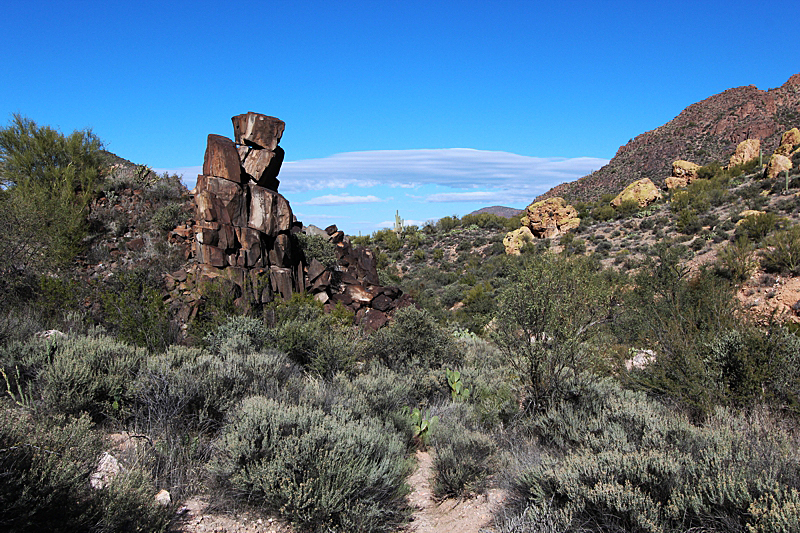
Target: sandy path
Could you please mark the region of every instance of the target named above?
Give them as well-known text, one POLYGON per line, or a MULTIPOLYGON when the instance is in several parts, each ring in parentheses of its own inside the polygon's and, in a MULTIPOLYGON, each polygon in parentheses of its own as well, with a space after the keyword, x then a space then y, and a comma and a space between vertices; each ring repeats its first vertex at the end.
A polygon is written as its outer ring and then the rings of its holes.
POLYGON ((494 510, 501 506, 505 496, 500 489, 490 489, 484 494, 465 499, 448 498, 440 503, 433 498, 430 480, 432 476, 432 458, 428 452, 417 451, 416 457, 418 462, 417 470, 409 477, 408 483, 412 490, 407 499, 414 510, 413 519, 406 530, 416 533, 477 533, 481 531, 492 531, 494 510))

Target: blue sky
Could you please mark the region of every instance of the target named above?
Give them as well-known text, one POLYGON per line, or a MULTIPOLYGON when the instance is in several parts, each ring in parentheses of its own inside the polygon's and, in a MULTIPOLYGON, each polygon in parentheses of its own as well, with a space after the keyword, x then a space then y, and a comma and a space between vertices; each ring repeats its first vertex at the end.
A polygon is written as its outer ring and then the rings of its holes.
POLYGON ((0 121, 17 112, 66 132, 89 127, 119 156, 159 169, 185 169, 189 183, 202 160, 208 133, 232 136, 230 117, 250 110, 276 116, 288 124, 281 145, 286 152, 281 189, 302 221, 319 225, 335 223, 350 233, 369 233, 399 212, 404 219, 420 222, 496 204, 523 207, 544 190, 599 168, 630 138, 667 122, 688 105, 731 87, 753 84, 763 89, 779 86, 800 69, 800 41, 788 23, 799 15, 796 1, 777 0, 764 4, 723 1, 401 2, 149 2, 13 2, 2 0, 3 53, 0 62, 0 121))

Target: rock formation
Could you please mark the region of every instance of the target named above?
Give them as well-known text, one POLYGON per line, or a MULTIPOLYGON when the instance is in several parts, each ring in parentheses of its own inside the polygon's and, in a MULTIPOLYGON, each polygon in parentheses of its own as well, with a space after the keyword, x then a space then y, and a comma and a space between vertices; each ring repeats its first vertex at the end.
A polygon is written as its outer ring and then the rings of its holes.
POLYGON ((563 198, 556 197, 530 204, 525 210, 525 214, 521 219, 522 226, 527 226, 536 238, 552 238, 567 232, 578 227, 580 223, 576 210, 572 205, 568 205, 563 198))
POLYGON ((737 147, 734 153, 730 158, 728 168, 746 163, 759 156, 761 148, 761 141, 758 139, 748 139, 741 142, 737 147))
POLYGON ((300 229, 287 200, 277 192, 278 174, 283 152, 277 145, 284 130, 284 123, 280 119, 252 113, 232 117, 236 141, 219 135, 209 134, 202 173, 198 178, 194 193, 196 210, 194 256, 200 267, 201 282, 222 277, 232 283, 232 288, 243 302, 268 303, 278 296, 287 300, 293 292, 301 292, 305 289, 302 253, 290 235, 300 229))
POLYGON ((356 322, 371 330, 377 330, 386 323, 394 310, 412 304, 411 298, 397 287, 385 287, 380 285, 376 266, 372 251, 365 247, 352 247, 348 237, 333 224, 323 231, 313 227, 304 228, 305 234, 316 234, 322 236, 335 246, 336 264, 327 268, 315 258, 310 261, 307 270, 307 290, 330 311, 339 304, 356 313, 356 322))
MULTIPOLYGON (((225 284, 225 290, 233 290, 238 306, 245 308, 271 302, 276 298, 289 299, 293 293, 309 291, 330 309, 338 303, 355 312, 357 323, 374 330, 385 324, 395 309, 412 303, 397 287, 380 287, 372 252, 365 248, 352 248, 346 236, 334 226, 321 233, 335 246, 337 263, 326 268, 316 260, 307 261, 295 235, 304 229, 294 216, 288 201, 277 190, 280 182, 277 178, 285 153, 279 145, 285 127, 284 122, 276 118, 250 112, 232 118, 235 141, 220 135, 209 134, 203 168, 194 191, 195 217, 193 231, 192 253, 197 264, 196 280, 200 282, 217 281, 225 284)), ((170 275, 171 285, 187 287, 187 272, 177 272, 170 275)), ((185 320, 195 313, 184 310, 185 320)))
POLYGON ((672 163, 672 172, 670 177, 666 178, 665 182, 668 189, 683 187, 685 187, 698 178, 697 172, 700 167, 700 165, 684 160, 677 160, 672 163))
POLYGON ((618 207, 625 201, 631 200, 636 202, 640 208, 646 207, 656 201, 662 198, 661 192, 649 178, 643 178, 630 184, 611 201, 611 205, 618 207))

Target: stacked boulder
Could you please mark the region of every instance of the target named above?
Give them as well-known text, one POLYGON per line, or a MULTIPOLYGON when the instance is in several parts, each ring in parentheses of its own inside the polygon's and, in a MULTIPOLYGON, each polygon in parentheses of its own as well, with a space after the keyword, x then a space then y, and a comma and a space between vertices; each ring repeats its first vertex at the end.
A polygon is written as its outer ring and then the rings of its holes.
POLYGON ((307 290, 330 311, 339 304, 355 313, 356 322, 371 330, 377 330, 387 322, 393 311, 412 304, 411 296, 403 293, 398 287, 385 287, 380 285, 376 265, 372 251, 364 246, 353 248, 347 236, 333 224, 323 231, 312 226, 303 229, 305 233, 323 236, 335 246, 336 264, 327 268, 315 258, 310 260, 307 270, 307 290))
POLYGON ((559 196, 529 204, 521 218, 521 228, 506 234, 503 241, 507 255, 520 255, 522 246, 536 238, 554 238, 577 228, 580 224, 580 219, 575 208, 559 196))
POLYGON ((698 179, 698 171, 700 167, 698 164, 684 160, 677 160, 672 163, 672 173, 670 177, 666 178, 665 182, 668 189, 679 188, 685 187, 689 184, 698 179))
POLYGON ((248 302, 268 303, 278 296, 287 300, 293 292, 302 292, 305 288, 302 255, 290 234, 301 229, 286 199, 277 192, 278 184, 277 176, 283 159, 283 151, 278 145, 285 127, 284 122, 276 118, 250 112, 232 118, 235 141, 220 135, 209 134, 202 175, 198 176, 194 197, 196 212, 193 252, 200 269, 200 279, 206 281, 221 278, 231 281, 238 297, 248 302))
MULTIPOLYGON (((278 175, 285 154, 278 144, 284 131, 285 123, 276 118, 250 112, 233 117, 234 140, 219 135, 209 134, 203 168, 194 191, 195 221, 191 231, 193 235, 192 252, 197 264, 195 274, 198 282, 218 281, 233 292, 239 307, 269 303, 277 298, 288 300, 293 293, 310 292, 331 311, 339 303, 356 314, 356 322, 375 331, 386 323, 395 309, 411 304, 411 298, 398 288, 381 286, 372 252, 366 248, 353 248, 345 234, 333 225, 324 231, 313 227, 304 229, 294 216, 288 201, 277 191, 279 184, 278 175), (335 245, 336 263, 327 267, 315 259, 307 261, 297 239, 292 235, 302 231, 319 234, 335 245)), ((174 287, 190 292, 186 271, 169 275, 174 287)), ((199 302, 195 299, 191 308, 184 306, 179 314, 185 323, 196 314, 199 302)))

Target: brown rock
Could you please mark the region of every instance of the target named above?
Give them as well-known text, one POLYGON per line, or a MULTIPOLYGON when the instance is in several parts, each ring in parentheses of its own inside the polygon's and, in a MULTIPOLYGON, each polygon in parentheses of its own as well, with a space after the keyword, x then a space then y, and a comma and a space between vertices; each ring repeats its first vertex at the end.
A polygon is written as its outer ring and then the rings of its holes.
POLYGON ((310 263, 308 267, 308 280, 313 283, 326 269, 324 265, 319 261, 315 258, 312 258, 310 263))
POLYGON ((238 183, 242 183, 242 171, 238 152, 233 142, 226 137, 220 135, 210 134, 208 137, 203 167, 203 174, 209 176, 214 176, 238 183))
POLYGON ((332 279, 332 274, 330 270, 325 270, 317 277, 311 285, 311 290, 316 291, 330 287, 332 279))
POLYGON ((284 158, 284 151, 281 147, 277 147, 274 151, 262 149, 240 147, 240 155, 246 150, 243 160, 243 164, 246 175, 260 186, 272 190, 277 191, 280 182, 277 178, 284 158))
POLYGON ((337 232, 338 230, 337 226, 335 224, 327 227, 324 230, 328 236, 330 236, 337 232))
POLYGON ((291 269, 274 266, 270 266, 270 282, 273 293, 280 294, 283 300, 288 301, 290 298, 293 291, 292 278, 292 273, 291 269))
POLYGON ((731 157, 729 161, 729 168, 746 163, 759 156, 761 145, 761 141, 758 139, 748 139, 741 142, 737 147, 735 152, 731 157))
POLYGON ((388 322, 388 316, 382 311, 375 309, 366 309, 361 318, 359 323, 368 330, 376 331, 388 322))
POLYGON ((625 201, 631 200, 636 201, 640 208, 646 207, 656 201, 662 198, 661 192, 649 178, 643 178, 630 184, 611 201, 611 205, 618 207, 625 201))
POLYGON ((133 251, 141 251, 144 247, 144 240, 140 236, 129 241, 127 245, 128 250, 133 251))
POLYGON ((241 227, 246 226, 246 207, 245 196, 241 187, 235 183, 227 179, 204 175, 199 175, 196 189, 195 200, 199 220, 211 221, 241 227))
POLYGON ((274 151, 279 143, 285 128, 285 123, 281 120, 277 118, 256 113, 248 112, 248 113, 232 117, 235 138, 236 144, 245 144, 274 151))
POLYGON ((390 310, 392 306, 392 301, 389 297, 384 294, 380 294, 372 300, 371 304, 373 308, 383 312, 390 310))
POLYGON ((287 232, 291 229, 292 213, 289 204, 283 196, 278 193, 253 184, 249 184, 250 196, 250 209, 248 226, 273 237, 282 232, 287 232))
POLYGON ((291 251, 291 242, 290 238, 287 234, 283 233, 277 236, 269 253, 269 260, 271 265, 274 265, 287 267, 292 264, 291 251))
POLYGON ((364 304, 371 302, 373 298, 373 294, 370 293, 367 289, 360 285, 348 285, 345 290, 345 294, 347 294, 353 302, 358 302, 364 304))

